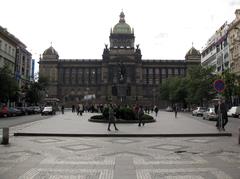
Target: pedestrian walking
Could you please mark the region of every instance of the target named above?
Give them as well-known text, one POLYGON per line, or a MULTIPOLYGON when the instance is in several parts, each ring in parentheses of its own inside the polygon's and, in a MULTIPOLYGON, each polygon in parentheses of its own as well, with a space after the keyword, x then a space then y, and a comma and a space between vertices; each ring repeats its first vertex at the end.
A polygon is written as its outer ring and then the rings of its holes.
POLYGON ((77 115, 79 115, 80 111, 79 104, 77 107, 77 115))
POLYGON ((62 104, 61 109, 62 114, 64 114, 64 104, 63 106, 62 104))
POLYGON ((144 107, 140 106, 138 112, 138 119, 139 121, 138 126, 140 127, 142 123, 142 125, 143 127, 145 123, 143 121, 143 117, 144 113, 143 108, 144 107))
POLYGON ((75 112, 75 105, 72 105, 72 112, 75 112))
POLYGON ((178 107, 176 103, 173 107, 173 110, 175 114, 175 118, 177 118, 178 107))
POLYGON ((155 115, 157 118, 158 113, 158 109, 159 110, 157 106, 154 106, 155 115))
POLYGON ((217 130, 221 130, 225 131, 225 127, 228 122, 227 109, 224 99, 220 99, 218 102, 218 105, 215 105, 215 112, 218 116, 218 121, 217 119, 216 127, 219 129, 217 130))
POLYGON ((82 117, 83 111, 84 113, 84 108, 83 104, 79 104, 79 112, 82 117))
POLYGON ((109 111, 108 120, 109 120, 108 125, 108 131, 111 131, 110 126, 111 128, 111 124, 113 124, 115 128, 115 130, 119 131, 118 130, 117 126, 116 128, 116 122, 115 124, 116 119, 115 116, 115 112, 112 104, 111 103, 109 107, 109 111))

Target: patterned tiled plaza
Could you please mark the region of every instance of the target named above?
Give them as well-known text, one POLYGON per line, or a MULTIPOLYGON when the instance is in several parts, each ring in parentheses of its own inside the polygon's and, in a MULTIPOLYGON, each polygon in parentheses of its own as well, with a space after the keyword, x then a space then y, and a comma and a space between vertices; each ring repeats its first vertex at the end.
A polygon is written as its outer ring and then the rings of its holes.
MULTIPOLYGON (((0 178, 3 179, 240 179, 240 146, 237 140, 237 136, 227 137, 173 137, 169 138, 165 137, 70 137, 38 137, 30 136, 26 137, 20 136, 13 136, 13 132, 28 131, 39 128, 44 129, 43 125, 45 122, 49 124, 55 120, 72 120, 73 123, 83 119, 86 122, 90 114, 86 114, 81 119, 69 112, 64 115, 58 115, 48 119, 16 127, 11 129, 10 145, 0 145, 0 178)), ((130 127, 132 132, 138 132, 142 130, 152 130, 154 124, 148 124, 140 129, 135 123, 129 126, 122 124, 118 124, 119 132, 126 133, 130 127)), ((173 113, 160 112, 155 127, 164 122, 165 118, 172 118, 173 113)), ((106 124, 94 124, 96 129, 95 132, 107 132, 106 128, 106 124)), ((179 118, 170 120, 178 120, 182 122, 189 118, 187 115, 179 114, 179 118)), ((214 124, 208 124, 192 119, 192 120, 207 126, 214 131, 214 124)), ((55 127, 62 128, 60 123, 55 123, 55 127)), ((50 126, 45 126, 45 130, 50 130, 50 126)), ((115 131, 110 132, 115 134, 115 131)), ((69 132, 71 130, 65 129, 69 132)))

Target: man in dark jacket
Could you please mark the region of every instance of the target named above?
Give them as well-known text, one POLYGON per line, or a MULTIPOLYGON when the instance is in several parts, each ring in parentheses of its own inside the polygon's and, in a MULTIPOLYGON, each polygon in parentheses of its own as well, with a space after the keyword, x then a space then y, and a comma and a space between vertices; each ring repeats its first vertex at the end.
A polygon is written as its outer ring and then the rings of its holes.
POLYGON ((217 106, 216 104, 215 107, 215 112, 218 116, 218 120, 217 121, 216 126, 219 130, 223 129, 225 132, 225 126, 228 122, 227 109, 226 105, 223 99, 220 99, 217 106))

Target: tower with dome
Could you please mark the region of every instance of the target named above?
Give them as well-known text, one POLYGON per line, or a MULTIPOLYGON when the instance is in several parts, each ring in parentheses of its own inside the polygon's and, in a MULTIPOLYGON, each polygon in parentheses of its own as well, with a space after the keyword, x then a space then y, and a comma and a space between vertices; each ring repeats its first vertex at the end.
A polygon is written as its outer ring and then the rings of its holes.
POLYGON ((134 104, 136 103, 144 105, 162 105, 157 92, 161 83, 167 78, 175 76, 185 76, 188 67, 200 64, 201 53, 193 47, 186 53, 185 59, 166 60, 158 59, 142 59, 142 53, 139 44, 135 45, 135 37, 134 30, 126 21, 124 12, 121 12, 120 14, 118 23, 111 29, 109 39, 109 44, 105 44, 103 51, 102 58, 98 59, 61 59, 57 51, 51 46, 43 52, 39 62, 39 75, 47 77, 50 84, 47 90, 48 96, 54 98, 58 98, 66 106, 70 106, 81 102, 89 104, 94 103, 100 104, 111 102, 119 104, 134 104))

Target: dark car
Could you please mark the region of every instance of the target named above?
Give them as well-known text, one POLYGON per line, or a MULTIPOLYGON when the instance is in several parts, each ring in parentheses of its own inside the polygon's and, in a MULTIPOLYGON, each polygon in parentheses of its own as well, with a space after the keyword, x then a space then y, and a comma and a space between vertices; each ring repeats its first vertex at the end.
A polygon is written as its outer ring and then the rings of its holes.
POLYGON ((28 111, 26 107, 16 107, 17 109, 21 111, 21 115, 27 115, 28 113, 28 111))
POLYGON ((9 110, 9 116, 17 116, 21 115, 21 111, 19 109, 12 107, 10 107, 9 110))

